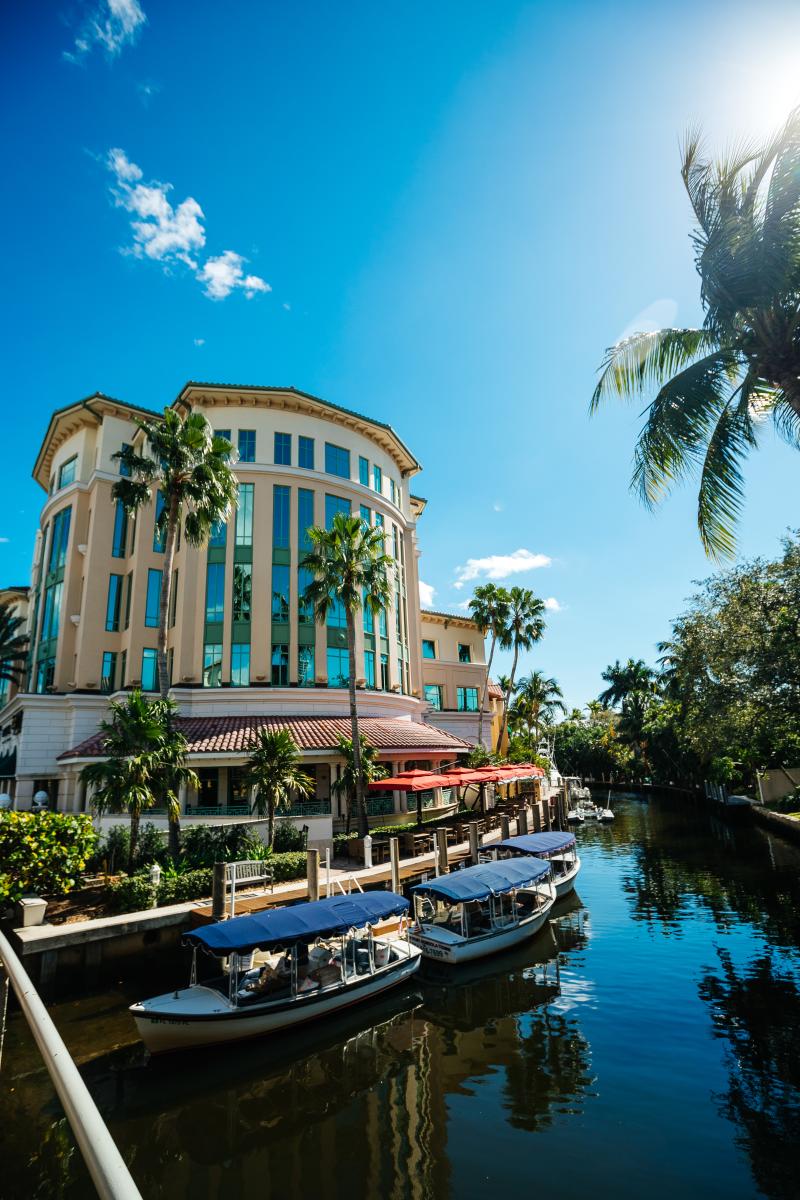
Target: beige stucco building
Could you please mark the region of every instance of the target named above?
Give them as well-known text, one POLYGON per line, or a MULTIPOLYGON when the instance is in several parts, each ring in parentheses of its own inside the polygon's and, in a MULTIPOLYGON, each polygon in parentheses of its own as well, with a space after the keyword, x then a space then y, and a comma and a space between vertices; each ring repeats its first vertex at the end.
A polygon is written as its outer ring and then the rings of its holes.
MULTIPOLYGON (((296 813, 329 828, 342 814, 331 789, 342 762, 334 750, 337 733, 347 732, 347 654, 343 614, 333 608, 325 625, 316 624, 300 600, 309 577, 303 566, 307 527, 329 523, 335 511, 348 510, 385 529, 387 550, 396 562, 393 604, 378 618, 361 614, 356 647, 358 701, 366 735, 394 770, 412 763, 452 764, 476 742, 481 691, 485 676, 483 637, 469 618, 420 611, 417 530, 426 503, 410 490, 421 465, 390 426, 293 389, 189 383, 173 403, 181 411, 198 410, 238 448, 239 508, 201 551, 180 542, 175 558, 168 649, 173 692, 202 784, 200 794, 183 797, 186 813, 207 817, 243 814, 248 801, 241 770, 251 729, 267 721, 289 726, 317 783, 316 795, 296 813)), ((28 807, 35 791, 44 789, 59 808, 80 809, 87 804, 79 769, 100 751, 95 735, 111 697, 135 686, 155 691, 158 600, 164 554, 155 527, 158 498, 132 520, 111 495, 120 470, 113 456, 137 436, 136 420, 159 414, 97 394, 54 412, 34 465, 34 477, 45 493, 34 549, 30 588, 7 592, 27 618, 31 652, 24 684, 6 692, 0 718, 5 771, 0 783, 20 808, 28 807)), ((406 806, 398 794, 375 801, 375 817, 406 806)), ((489 741, 493 720, 487 714, 483 740, 489 741)))

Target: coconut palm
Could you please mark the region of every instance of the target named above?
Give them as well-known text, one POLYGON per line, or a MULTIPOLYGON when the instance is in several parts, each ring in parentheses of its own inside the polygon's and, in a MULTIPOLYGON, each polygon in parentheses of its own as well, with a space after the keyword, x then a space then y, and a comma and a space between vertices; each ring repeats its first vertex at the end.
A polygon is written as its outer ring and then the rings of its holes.
POLYGON ((200 786, 196 774, 187 764, 187 742, 174 723, 176 707, 171 699, 149 699, 136 689, 123 700, 110 702, 109 715, 100 725, 106 759, 86 765, 81 773, 82 780, 92 788, 91 803, 97 812, 127 810, 130 815, 130 829, 128 871, 132 872, 135 861, 140 819, 143 812, 159 803, 165 803, 168 816, 179 811, 178 791, 182 784, 192 787, 200 786))
POLYGON ((19 682, 23 671, 25 657, 28 647, 28 636, 20 632, 25 623, 24 617, 16 614, 12 603, 0 604, 0 682, 15 683, 19 682))
POLYGON ((792 446, 800 446, 800 112, 797 108, 777 135, 760 147, 743 147, 712 163, 704 155, 698 134, 690 132, 683 150, 682 177, 698 224, 692 236, 705 316, 702 328, 665 329, 632 335, 608 350, 591 404, 592 412, 609 395, 638 399, 657 387, 636 447, 632 486, 648 506, 656 505, 677 481, 699 469, 698 523, 703 546, 712 557, 731 555, 735 546, 734 528, 743 498, 742 459, 755 446, 758 424, 769 417, 792 446))
POLYGON ((394 562, 385 552, 383 528, 368 525, 359 518, 340 512, 335 514, 329 530, 312 527, 306 532, 312 548, 304 559, 304 568, 314 577, 304 592, 303 601, 313 609, 317 622, 324 624, 332 605, 341 604, 345 615, 349 666, 348 677, 349 703, 353 751, 354 787, 360 835, 366 836, 368 829, 356 695, 355 632, 356 614, 365 607, 376 616, 390 604, 394 562))
POLYGON ((542 671, 534 671, 529 675, 520 679, 510 717, 518 727, 524 727, 527 732, 529 743, 538 742, 544 725, 549 725, 557 711, 566 712, 561 689, 555 679, 545 677, 542 671))
MULTIPOLYGON (((350 832, 352 800, 356 793, 353 741, 342 734, 337 740, 338 750, 345 760, 345 766, 339 778, 332 783, 332 789, 336 795, 344 795, 346 799, 346 833, 350 832)), ((364 790, 370 782, 385 779, 388 775, 388 769, 378 762, 378 751, 367 742, 363 734, 360 734, 360 745, 361 774, 364 790)))
POLYGON ((298 748, 288 730, 270 730, 262 727, 257 732, 250 746, 250 753, 245 768, 249 785, 253 788, 252 811, 262 817, 267 815, 268 847, 273 846, 276 808, 288 806, 295 795, 305 798, 314 793, 315 783, 312 777, 302 769, 298 748))
POLYGON ((504 690, 503 712, 495 751, 499 752, 506 732, 510 697, 514 690, 517 665, 520 651, 530 650, 543 636, 545 626, 544 617, 544 603, 528 589, 513 586, 509 592, 509 610, 507 624, 509 645, 513 648, 512 670, 508 681, 509 687, 504 690))
POLYGON ((653 693, 656 687, 655 672, 642 660, 629 659, 623 666, 618 660, 602 672, 602 677, 610 686, 599 695, 599 702, 606 707, 621 706, 632 693, 653 693))
POLYGON ((482 744, 482 730, 493 657, 497 645, 505 649, 511 648, 507 626, 510 604, 510 599, 507 589, 488 583, 477 587, 468 605, 473 619, 485 637, 490 636, 490 647, 480 704, 478 730, 478 743, 482 744))

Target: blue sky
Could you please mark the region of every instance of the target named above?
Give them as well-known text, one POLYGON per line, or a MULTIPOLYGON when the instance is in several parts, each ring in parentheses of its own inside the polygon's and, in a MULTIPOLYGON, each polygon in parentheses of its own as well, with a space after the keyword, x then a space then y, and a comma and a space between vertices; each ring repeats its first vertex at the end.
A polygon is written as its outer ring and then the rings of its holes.
MULTIPOLYGON (((1 131, 6 183, 0 197, 5 240, 4 359, 7 430, 0 526, 0 581, 26 582, 41 493, 29 475, 50 411, 96 390, 155 408, 169 403, 187 379, 293 385, 392 423, 426 468, 414 487, 430 501, 420 525, 421 574, 438 608, 453 609, 471 593, 459 576, 499 574, 554 602, 544 640, 522 665, 555 674, 576 706, 597 693, 605 664, 628 655, 650 657, 697 580, 711 571, 697 540, 692 488, 679 492, 654 516, 642 510, 627 488, 637 420, 636 410, 611 407, 590 422, 586 409, 603 350, 627 329, 699 321, 698 286, 688 237, 690 218, 678 171, 680 137, 689 123, 702 122, 712 146, 769 131, 800 96, 800 11, 789 3, 527 3, 459 0, 397 5, 181 0, 91 0, 4 7, 1 131), (509 575, 507 557, 528 568, 509 575)), ((797 457, 768 433, 750 464, 740 552, 772 554, 797 511, 797 457)))

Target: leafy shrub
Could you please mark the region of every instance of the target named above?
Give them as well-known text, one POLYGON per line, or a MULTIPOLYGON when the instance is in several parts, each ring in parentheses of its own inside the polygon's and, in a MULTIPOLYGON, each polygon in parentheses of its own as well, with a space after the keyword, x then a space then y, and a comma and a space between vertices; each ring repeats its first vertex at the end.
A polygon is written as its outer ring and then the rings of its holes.
POLYGON ((333 856, 343 856, 347 854, 348 842, 358 837, 357 830, 350 833, 338 833, 333 836, 333 856))
MULTIPOLYGON (((157 893, 157 907, 200 899, 210 896, 212 888, 212 869, 200 869, 165 874, 160 881, 157 893)), ((111 883, 108 889, 108 906, 111 911, 117 913, 141 911, 152 907, 153 890, 148 871, 142 871, 130 876, 124 877, 111 883)))
POLYGON ((306 836, 300 828, 291 823, 281 823, 276 825, 273 843, 273 852, 278 853, 292 851, 301 851, 306 849, 306 836))
POLYGON ((273 853, 267 861, 272 868, 274 882, 285 882, 305 877, 307 869, 307 857, 305 852, 273 853))
POLYGON ((16 900, 27 893, 62 895, 74 889, 97 842, 97 836, 89 815, 52 812, 33 813, 29 812, 5 811, 0 814, 0 899, 16 900))
POLYGON ((215 862, 226 862, 265 858, 268 852, 267 847, 248 825, 233 825, 216 827, 199 825, 182 831, 181 844, 181 861, 188 869, 212 867, 215 862))
MULTIPOLYGON (((113 874, 127 869, 130 839, 130 829, 128 825, 117 825, 110 827, 105 837, 98 844, 87 865, 89 869, 98 872, 104 870, 107 863, 108 872, 113 874)), ((151 823, 146 823, 140 827, 134 864, 134 869, 157 862, 164 867, 170 860, 164 832, 151 823)))

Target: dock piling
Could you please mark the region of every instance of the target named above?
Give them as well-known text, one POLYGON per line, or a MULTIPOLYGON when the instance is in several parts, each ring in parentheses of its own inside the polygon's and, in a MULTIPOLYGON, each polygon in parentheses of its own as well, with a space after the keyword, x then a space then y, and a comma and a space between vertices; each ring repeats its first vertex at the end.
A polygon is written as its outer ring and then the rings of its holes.
POLYGON ((389 846, 391 873, 391 891, 400 894, 400 879, 399 840, 396 836, 389 839, 389 846))
POLYGON ((219 921, 225 917, 226 863, 218 862, 213 865, 212 884, 212 920, 219 921))
POLYGON ((307 867, 308 897, 309 901, 317 901, 319 898, 319 849, 309 849, 307 852, 307 867))
POLYGON ((478 823, 473 821, 469 823, 468 832, 469 836, 470 856, 471 863, 475 865, 479 862, 479 857, 480 840, 478 828, 478 823))

